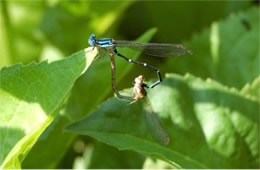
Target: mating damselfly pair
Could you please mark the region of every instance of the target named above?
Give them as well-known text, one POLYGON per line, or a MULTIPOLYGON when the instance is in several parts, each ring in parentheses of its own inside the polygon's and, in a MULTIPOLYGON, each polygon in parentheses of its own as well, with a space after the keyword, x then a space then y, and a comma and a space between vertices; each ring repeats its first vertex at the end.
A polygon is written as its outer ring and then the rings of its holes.
POLYGON ((160 70, 156 67, 146 63, 130 59, 123 55, 118 51, 118 48, 125 47, 130 48, 136 50, 142 51, 142 53, 150 56, 163 57, 167 57, 180 56, 188 54, 191 54, 191 51, 184 47, 183 45, 179 44, 152 43, 146 43, 130 41, 122 40, 115 40, 111 38, 107 38, 97 39, 95 34, 91 34, 88 41, 89 45, 97 48, 106 50, 109 54, 111 62, 112 78, 112 86, 116 95, 120 98, 125 99, 132 100, 132 103, 141 99, 144 98, 148 106, 150 114, 148 113, 146 114, 146 118, 149 122, 148 124, 152 126, 155 131, 151 134, 156 140, 163 144, 169 144, 169 138, 167 134, 163 129, 159 123, 154 112, 150 103, 146 96, 146 92, 145 88, 153 88, 162 82, 162 78, 160 72, 160 70), (127 62, 137 64, 148 68, 156 72, 157 76, 157 81, 151 84, 147 84, 143 82, 144 80, 143 76, 139 76, 135 79, 135 83, 133 91, 134 96, 125 96, 120 94, 116 87, 115 82, 116 76, 115 72, 116 68, 115 65, 114 56, 117 56, 127 61, 127 62))

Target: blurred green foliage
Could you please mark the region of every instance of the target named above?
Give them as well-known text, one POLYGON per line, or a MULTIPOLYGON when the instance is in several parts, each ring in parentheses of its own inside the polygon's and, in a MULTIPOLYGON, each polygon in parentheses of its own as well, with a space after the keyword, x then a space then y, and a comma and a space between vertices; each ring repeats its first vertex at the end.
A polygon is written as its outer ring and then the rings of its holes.
MULTIPOLYGON (((151 140, 142 121, 137 125, 132 122, 131 115, 141 113, 142 105, 125 106, 114 98, 107 100, 112 94, 109 60, 107 56, 95 61, 85 74, 79 78, 56 112, 59 113, 39 138, 22 163, 22 168, 111 168, 180 167, 235 168, 259 168, 259 131, 259 5, 251 0, 239 1, 92 1, 83 0, 73 1, 51 0, 34 1, 0 0, 0 68, 5 68, 17 63, 27 64, 33 61, 39 62, 47 59, 50 61, 62 59, 88 46, 87 40, 91 32, 97 33, 98 38, 107 37, 118 39, 134 40, 147 41, 171 43, 182 43, 193 51, 193 56, 165 59, 142 56, 138 60, 147 61, 161 69, 162 75, 173 72, 183 75, 189 73, 197 77, 186 78, 175 76, 165 79, 173 84, 168 92, 173 94, 163 106, 157 106, 165 100, 164 96, 156 98, 158 91, 167 92, 165 85, 160 88, 151 90, 151 101, 174 141, 167 150, 151 142, 146 148, 139 141, 122 139, 123 143, 118 142, 116 137, 110 134, 112 129, 102 128, 102 124, 90 120, 94 117, 103 116, 104 113, 111 112, 111 116, 118 116, 118 124, 114 124, 113 128, 122 128, 120 132, 127 134, 134 131, 146 139, 151 140), (92 116, 84 119, 87 123, 80 124, 80 126, 89 126, 98 132, 90 134, 88 127, 84 133, 94 138, 82 136, 71 132, 64 132, 64 127, 68 124, 83 118, 93 112, 92 116), (231 136, 229 140, 225 138, 218 139, 216 134, 211 138, 207 138, 205 130, 211 125, 222 127, 217 133, 223 132, 224 136, 231 136), (196 91, 199 86, 206 88, 216 88, 214 92, 209 93, 196 91), (124 107, 129 107, 127 114, 120 116, 120 105, 124 111, 124 107), (195 79, 198 77, 204 79, 210 78, 214 81, 213 86, 207 81, 195 79), (83 143, 79 152, 75 147, 78 140, 83 143), (207 106, 200 104, 205 99, 214 104, 207 106), (131 130, 124 126, 124 119, 131 126, 136 126, 131 130), (192 108, 197 108, 194 115, 186 115, 192 108), (214 117, 226 123, 214 124, 214 117), (161 111, 167 106, 171 108, 173 112, 161 111), (239 113, 232 113, 232 109, 238 109, 239 113), (162 163, 154 157, 167 161, 162 163), (229 113, 233 114, 229 118, 224 116, 229 113), (97 134, 102 131, 107 135, 97 134), (115 148, 128 150, 120 151, 115 148), (206 112, 210 115, 201 115, 206 112)), ((118 84, 121 90, 132 86, 132 80, 141 73, 145 75, 146 80, 154 78, 155 74, 144 68, 132 66, 118 59, 117 64, 118 84)), ((141 54, 126 50, 121 52, 136 59, 141 54)), ((55 69, 49 71, 56 73, 55 69)), ((3 79, 0 77, 1 85, 3 79)))

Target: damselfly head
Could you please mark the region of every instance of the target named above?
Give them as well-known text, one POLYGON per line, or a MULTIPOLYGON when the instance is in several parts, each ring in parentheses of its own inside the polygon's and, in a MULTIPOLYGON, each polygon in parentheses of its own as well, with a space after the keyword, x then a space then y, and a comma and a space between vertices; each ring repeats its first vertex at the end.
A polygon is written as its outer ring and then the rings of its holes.
POLYGON ((135 84, 137 84, 141 86, 143 83, 144 79, 143 75, 139 75, 136 79, 135 77, 135 84))
POLYGON ((139 76, 135 78, 135 83, 133 89, 134 99, 135 100, 130 103, 131 104, 138 101, 139 100, 143 98, 147 95, 147 93, 143 86, 144 76, 140 75, 139 76))
POLYGON ((96 38, 95 40, 96 36, 94 33, 92 33, 89 38, 88 41, 88 42, 90 46, 94 46, 96 43, 96 38))

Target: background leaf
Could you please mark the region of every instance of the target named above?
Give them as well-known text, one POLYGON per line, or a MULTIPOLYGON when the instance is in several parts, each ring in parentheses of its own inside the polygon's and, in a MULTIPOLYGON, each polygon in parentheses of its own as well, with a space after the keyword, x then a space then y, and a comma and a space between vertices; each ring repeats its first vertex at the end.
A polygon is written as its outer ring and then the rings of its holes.
POLYGON ((260 61, 259 50, 259 36, 258 38, 259 30, 259 8, 252 8, 246 11, 231 15, 228 19, 213 23, 210 29, 206 29, 201 33, 194 35, 191 41, 185 43, 187 47, 190 47, 193 54, 191 57, 171 59, 167 63, 168 67, 164 67, 164 69, 173 70, 176 72, 184 74, 184 73, 189 72, 197 76, 205 78, 209 77, 231 87, 235 87, 239 89, 247 82, 253 81, 259 74, 259 65, 260 61), (244 21, 249 25, 250 29, 245 26, 244 21))
POLYGON ((129 1, 114 2, 108 1, 109 2, 103 1, 102 3, 93 1, 62 1, 54 6, 49 7, 46 11, 40 26, 41 31, 45 34, 49 41, 51 42, 61 49, 67 55, 79 48, 83 48, 87 45, 87 40, 90 34, 94 32, 98 35, 102 35, 108 28, 112 30, 112 26, 116 25, 116 21, 120 20, 121 14, 125 8, 129 6, 133 2, 129 1))
POLYGON ((258 75, 258 78, 257 76, 251 84, 247 84, 243 87, 241 91, 243 94, 251 96, 257 101, 259 100, 260 94, 259 88, 260 86, 260 78, 258 75))
POLYGON ((135 3, 126 11, 127 15, 123 18, 119 28, 118 32, 124 35, 130 36, 130 38, 137 36, 152 26, 156 26, 158 29, 158 34, 153 38, 157 41, 154 42, 160 42, 177 43, 191 38, 192 34, 199 31, 204 28, 209 26, 212 22, 223 18, 229 15, 230 13, 245 9, 250 6, 251 2, 247 0, 241 1, 216 1, 211 1, 148 1, 139 1, 135 3))
POLYGON ((38 64, 34 63, 24 66, 20 64, 12 66, 7 68, 3 68, 0 73, 0 104, 1 102, 0 111, 1 128, 0 133, 1 138, 0 145, 1 153, 0 157, 1 167, 8 168, 19 168, 21 162, 27 154, 45 128, 49 125, 56 115, 57 111, 61 105, 63 100, 68 93, 75 81, 90 64, 97 53, 96 50, 86 56, 84 51, 83 50, 66 59, 51 63, 43 62, 38 64))
POLYGON ((183 77, 175 75, 169 75, 162 85, 157 87, 155 91, 151 90, 149 97, 156 113, 161 117, 161 121, 166 130, 169 134, 171 141, 168 146, 162 146, 156 143, 151 137, 143 119, 144 114, 142 104, 139 102, 130 106, 127 101, 122 101, 115 98, 110 99, 103 104, 94 112, 89 116, 68 126, 67 129, 76 133, 88 135, 98 140, 122 149, 128 149, 143 153, 147 155, 159 158, 183 168, 239 168, 257 168, 259 164, 258 158, 259 154, 258 148, 259 146, 258 136, 259 120, 259 103, 243 96, 241 93, 234 89, 231 90, 220 84, 209 79, 205 81, 196 78, 190 75, 183 77))
POLYGON ((4 22, 1 21, 1 40, 0 46, 1 48, 0 59, 8 57, 8 62, 2 65, 0 61, 0 66, 5 66, 13 64, 13 63, 22 62, 26 64, 37 58, 42 49, 43 44, 42 41, 42 36, 38 29, 38 25, 44 9, 44 5, 43 1, 36 2, 30 1, 17 1, 13 0, 9 1, 4 0, 0 2, 0 7, 5 10, 1 10, 0 15, 4 22))

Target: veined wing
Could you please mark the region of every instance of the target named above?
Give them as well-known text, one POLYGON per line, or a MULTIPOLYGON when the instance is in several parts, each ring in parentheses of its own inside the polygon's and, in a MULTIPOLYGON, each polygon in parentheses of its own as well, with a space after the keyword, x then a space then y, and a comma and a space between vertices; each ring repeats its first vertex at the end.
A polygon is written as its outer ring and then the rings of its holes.
POLYGON ((156 141, 163 145, 168 145, 170 140, 169 136, 168 135, 165 130, 164 130, 160 124, 158 119, 151 106, 147 97, 145 97, 146 105, 147 103, 145 114, 146 120, 147 126, 148 124, 148 129, 149 129, 152 136, 156 141))
POLYGON ((187 48, 180 44, 176 44, 160 43, 144 43, 131 41, 121 40, 115 40, 114 42, 116 47, 125 47, 140 51, 141 51, 145 54, 152 56, 161 57, 167 57, 180 56, 185 55, 192 54, 190 50, 187 49, 187 48))

